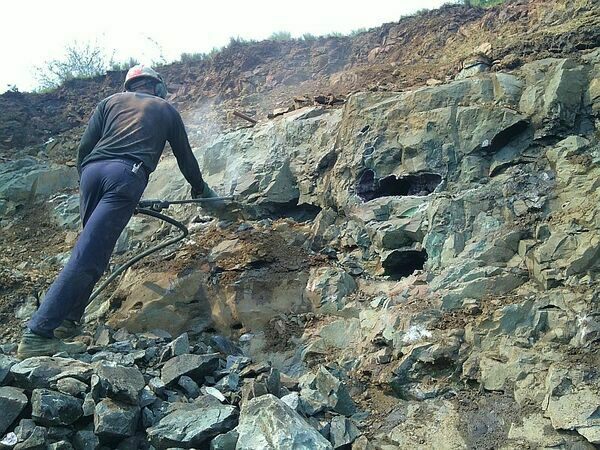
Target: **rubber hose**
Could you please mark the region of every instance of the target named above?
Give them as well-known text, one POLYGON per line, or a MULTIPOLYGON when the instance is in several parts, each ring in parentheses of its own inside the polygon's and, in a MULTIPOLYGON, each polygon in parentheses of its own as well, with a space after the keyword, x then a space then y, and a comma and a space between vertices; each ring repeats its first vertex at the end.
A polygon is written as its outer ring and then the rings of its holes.
POLYGON ((147 256, 170 245, 174 244, 182 240, 189 235, 189 231, 184 224, 170 217, 150 209, 142 208, 137 208, 136 213, 147 215, 164 221, 176 227, 181 231, 180 235, 170 239, 158 245, 146 250, 130 259, 120 266, 103 282, 94 290, 89 299, 88 304, 98 296, 113 280, 130 267, 137 262, 147 256))

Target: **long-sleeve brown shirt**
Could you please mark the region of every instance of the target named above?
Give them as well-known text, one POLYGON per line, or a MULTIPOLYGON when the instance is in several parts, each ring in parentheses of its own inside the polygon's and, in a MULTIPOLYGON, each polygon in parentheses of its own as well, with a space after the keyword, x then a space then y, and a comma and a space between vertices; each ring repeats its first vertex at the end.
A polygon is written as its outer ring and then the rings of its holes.
POLYGON ((202 191, 203 181, 198 164, 192 152, 181 116, 174 107, 162 98, 144 93, 125 92, 112 95, 99 103, 90 120, 79 145, 77 167, 80 173, 86 163, 97 160, 125 158, 143 163, 145 170, 149 173, 155 170, 166 142, 169 142, 182 173, 195 191, 202 191))

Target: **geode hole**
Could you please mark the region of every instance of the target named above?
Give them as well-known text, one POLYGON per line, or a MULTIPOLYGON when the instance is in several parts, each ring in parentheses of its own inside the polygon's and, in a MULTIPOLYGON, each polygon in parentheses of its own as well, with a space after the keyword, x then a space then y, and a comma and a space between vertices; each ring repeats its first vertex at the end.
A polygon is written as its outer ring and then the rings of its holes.
POLYGON ((373 170, 368 169, 363 172, 356 186, 356 193, 365 202, 376 198, 394 196, 425 196, 431 194, 442 181, 442 177, 435 173, 423 172, 402 176, 390 175, 380 179, 377 179, 373 170))
POLYGON ((393 280, 398 280, 414 273, 415 271, 423 269, 428 257, 426 250, 411 250, 396 250, 390 253, 382 262, 382 266, 384 270, 384 275, 388 276, 393 280))

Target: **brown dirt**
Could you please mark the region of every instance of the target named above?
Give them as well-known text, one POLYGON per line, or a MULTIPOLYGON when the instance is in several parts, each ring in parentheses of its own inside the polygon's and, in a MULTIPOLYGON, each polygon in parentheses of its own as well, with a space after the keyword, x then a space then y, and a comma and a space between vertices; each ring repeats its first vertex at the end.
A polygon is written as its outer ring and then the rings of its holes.
POLYGON ((506 444, 509 430, 512 423, 521 423, 522 412, 519 406, 509 394, 489 392, 481 392, 477 390, 461 390, 453 400, 457 407, 461 419, 459 431, 470 441, 470 450, 491 450, 499 448, 506 444))
POLYGON ((272 319, 267 323, 263 329, 265 337, 265 348, 274 352, 280 352, 288 350, 294 347, 294 338, 299 338, 310 320, 310 316, 307 319, 306 315, 299 315, 287 316, 283 315, 272 319))

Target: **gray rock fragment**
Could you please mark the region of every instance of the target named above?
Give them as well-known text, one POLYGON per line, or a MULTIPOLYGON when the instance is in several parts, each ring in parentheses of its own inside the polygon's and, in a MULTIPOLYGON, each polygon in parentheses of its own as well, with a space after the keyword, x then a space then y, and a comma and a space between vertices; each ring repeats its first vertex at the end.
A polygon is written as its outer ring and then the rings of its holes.
POLYGON ((171 354, 173 357, 178 356, 189 353, 190 347, 188 333, 184 333, 174 340, 168 345, 171 350, 171 354))
POLYGON ((309 415, 313 415, 319 412, 327 410, 332 410, 344 415, 349 416, 356 412, 356 408, 352 400, 344 383, 334 376, 325 367, 320 366, 315 376, 308 377, 305 381, 301 394, 300 403, 303 410, 309 415))
POLYGON ((11 367, 11 373, 15 379, 15 385, 30 390, 38 388, 50 388, 51 382, 55 382, 62 378, 71 377, 88 382, 92 373, 92 365, 71 359, 55 357, 34 357, 25 360, 11 367))
POLYGON ((291 409, 296 410, 298 410, 299 404, 299 399, 300 401, 299 394, 296 392, 292 392, 282 397, 281 396, 281 400, 288 405, 291 409))
POLYGON ((361 433, 351 420, 342 416, 336 416, 332 418, 330 428, 330 437, 329 439, 332 444, 334 449, 337 449, 352 443, 361 433))
POLYGON ((85 397, 82 405, 83 415, 85 417, 93 416, 95 408, 95 402, 90 392, 85 397))
POLYGON ((76 397, 84 397, 89 388, 87 384, 81 381, 70 377, 57 380, 56 387, 59 392, 70 395, 76 397))
POLYGON ((100 438, 115 439, 123 439, 134 435, 139 422, 140 411, 139 407, 117 402, 111 399, 104 399, 96 405, 94 417, 94 431, 100 438))
POLYGON ((200 395, 200 389, 196 383, 189 377, 184 375, 179 378, 178 385, 182 388, 187 397, 194 399, 200 395))
POLYGON ((37 423, 48 426, 54 425, 59 426, 63 426, 70 425, 78 420, 83 414, 82 405, 82 401, 69 395, 45 389, 37 389, 33 391, 31 400, 32 404, 32 417, 37 423))
POLYGON ((67 441, 62 440, 64 441, 59 441, 51 444, 48 446, 48 450, 73 450, 73 446, 67 441))
POLYGON ((272 394, 267 394, 251 400, 242 407, 239 426, 235 430, 240 434, 235 450, 277 450, 287 448, 309 449, 313 450, 332 449, 331 444, 313 428, 296 412, 272 394))
POLYGON ((199 446, 211 438, 232 429, 237 424, 238 412, 234 406, 223 405, 215 399, 209 396, 204 396, 189 404, 179 404, 175 406, 175 410, 163 417, 158 424, 147 430, 148 436, 152 444, 156 447, 162 449, 170 447, 180 447, 189 448, 199 446))
POLYGON ((138 405, 140 393, 145 386, 144 376, 136 367, 124 367, 116 366, 102 365, 97 369, 96 373, 92 378, 92 394, 95 400, 107 397, 134 405, 138 405))
POLYGON ((6 386, 8 387, 0 387, 0 436, 3 436, 28 403, 28 400, 24 393, 19 389, 6 386))
POLYGON ((0 386, 7 384, 10 380, 10 368, 19 362, 15 358, 5 355, 0 354, 0 386))
POLYGON ((167 361, 162 370, 161 374, 161 378, 164 384, 168 385, 175 382, 181 375, 186 375, 198 382, 202 382, 205 376, 209 375, 213 372, 218 369, 219 363, 219 355, 215 353, 203 355, 186 354, 178 356, 167 361))
POLYGON ((73 439, 73 444, 76 450, 96 450, 99 448, 100 444, 99 440, 95 433, 91 430, 81 430, 76 433, 73 439))
POLYGON ((229 392, 235 392, 239 389, 240 379, 239 375, 236 373, 231 373, 222 378, 216 383, 215 387, 224 393, 229 392))
POLYGON ((149 387, 145 386, 140 395, 139 405, 143 408, 152 404, 157 400, 157 396, 151 391, 149 387))
POLYGON ((35 426, 28 435, 28 436, 23 442, 19 442, 14 448, 14 450, 46 450, 47 448, 46 444, 47 436, 47 432, 46 428, 39 426, 35 426))
POLYGON ((239 435, 236 430, 232 430, 228 432, 220 435, 216 437, 211 441, 210 446, 210 450, 235 450, 239 435))

